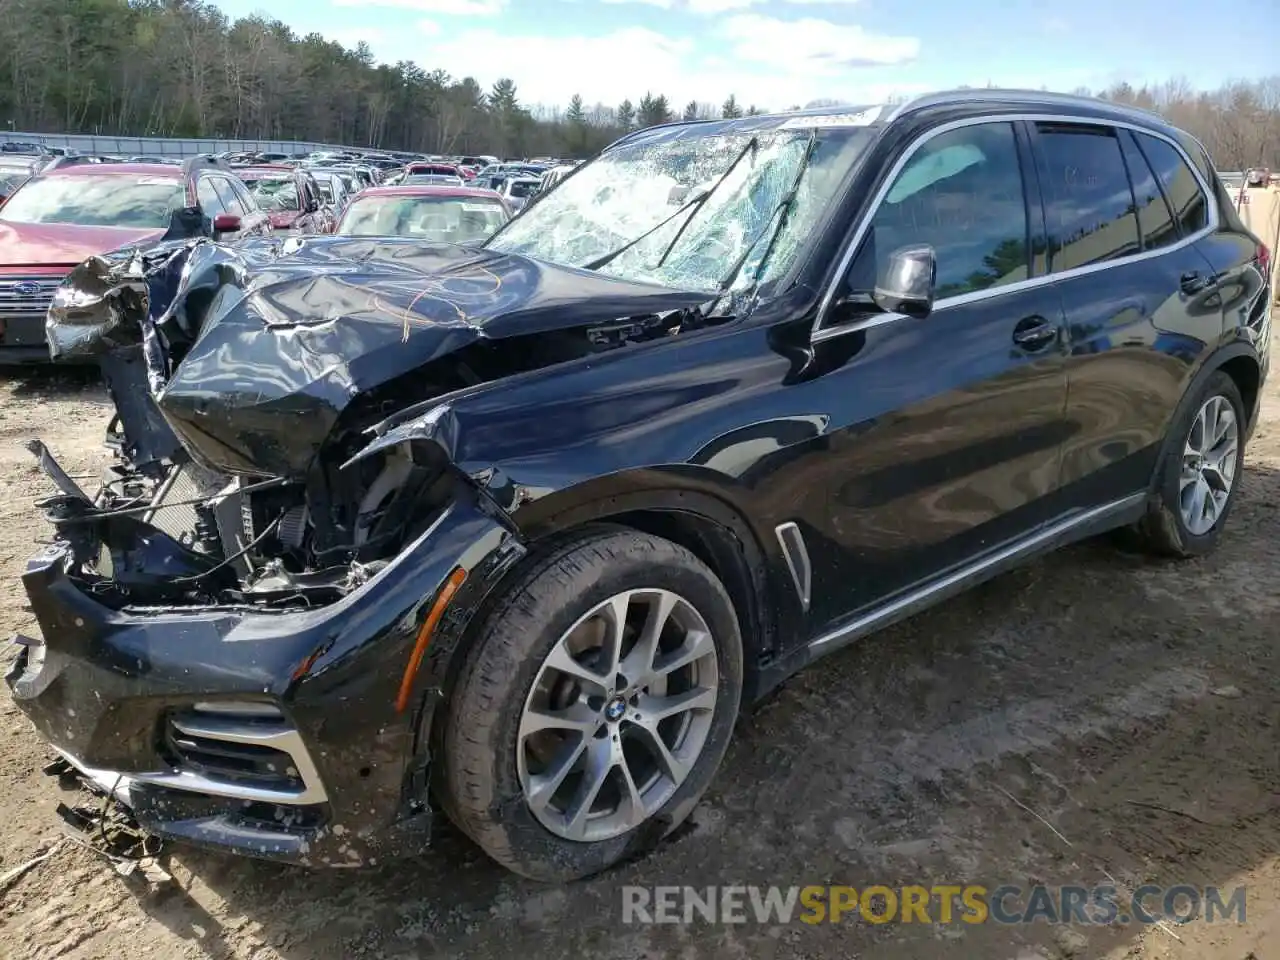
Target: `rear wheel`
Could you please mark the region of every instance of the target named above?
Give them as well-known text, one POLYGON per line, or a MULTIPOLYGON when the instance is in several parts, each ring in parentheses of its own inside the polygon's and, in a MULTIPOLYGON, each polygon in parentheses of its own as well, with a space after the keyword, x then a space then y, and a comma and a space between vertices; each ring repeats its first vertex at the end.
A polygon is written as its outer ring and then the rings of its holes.
POLYGON ((1137 529, 1140 545, 1152 552, 1177 557, 1201 556, 1214 549, 1236 496, 1243 462, 1246 415, 1238 387, 1228 375, 1218 371, 1209 377, 1196 399, 1172 427, 1173 442, 1158 479, 1156 498, 1137 529))
POLYGON ((737 618, 727 593, 711 571, 689 551, 669 541, 619 528, 603 528, 542 555, 508 586, 475 634, 476 641, 451 696, 443 742, 443 804, 455 822, 495 859, 517 872, 536 879, 565 880, 589 875, 651 847, 686 818, 711 781, 727 746, 740 701, 742 650, 737 618))

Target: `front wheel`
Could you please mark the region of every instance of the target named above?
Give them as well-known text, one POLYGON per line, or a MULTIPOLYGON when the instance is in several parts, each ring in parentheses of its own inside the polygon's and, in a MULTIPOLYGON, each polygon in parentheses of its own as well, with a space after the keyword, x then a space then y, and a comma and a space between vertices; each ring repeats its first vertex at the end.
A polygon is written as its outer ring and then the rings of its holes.
POLYGON ((741 697, 742 645, 736 613, 722 584, 691 552, 667 540, 619 528, 600 528, 555 548, 532 562, 503 592, 479 628, 450 700, 443 740, 443 804, 453 820, 494 859, 528 878, 559 881, 587 876, 652 847, 687 817, 709 784, 727 748, 741 697))
POLYGON ((1228 375, 1220 371, 1211 375, 1192 404, 1171 426, 1171 448, 1157 479, 1156 498, 1137 528, 1141 544, 1151 552, 1176 557, 1193 557, 1209 553, 1216 545, 1238 491, 1243 462, 1246 415, 1238 387, 1228 375))

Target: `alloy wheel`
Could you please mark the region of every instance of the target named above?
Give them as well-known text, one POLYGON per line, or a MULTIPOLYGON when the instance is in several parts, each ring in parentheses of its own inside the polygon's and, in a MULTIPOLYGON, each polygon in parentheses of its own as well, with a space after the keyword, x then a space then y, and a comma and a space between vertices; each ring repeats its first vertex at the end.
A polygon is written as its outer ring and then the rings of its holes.
POLYGON ((715 642, 704 619, 690 603, 669 590, 645 589, 620 592, 592 608, 561 636, 545 658, 524 705, 517 734, 517 768, 526 804, 541 824, 559 837, 584 842, 607 840, 632 830, 663 807, 691 772, 707 740, 717 700, 718 664, 715 642))
POLYGON ((1191 535, 1200 536, 1206 534, 1214 527, 1226 506, 1235 480, 1239 439, 1239 426, 1232 404, 1222 395, 1213 395, 1202 405, 1191 427, 1185 445, 1179 484, 1179 502, 1182 521, 1191 535))

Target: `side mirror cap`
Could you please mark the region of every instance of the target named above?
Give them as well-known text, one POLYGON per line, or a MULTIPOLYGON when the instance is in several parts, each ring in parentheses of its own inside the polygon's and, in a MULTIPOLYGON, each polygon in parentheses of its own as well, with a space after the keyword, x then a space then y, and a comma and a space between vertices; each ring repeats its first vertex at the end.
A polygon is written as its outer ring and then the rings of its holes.
POLYGON ((895 249, 877 272, 873 297, 876 305, 886 312, 902 314, 920 319, 927 317, 932 312, 936 289, 936 253, 930 245, 916 245, 895 249))
POLYGON ((242 227, 242 221, 240 217, 229 213, 222 213, 214 217, 212 225, 215 237, 223 234, 238 232, 242 227))

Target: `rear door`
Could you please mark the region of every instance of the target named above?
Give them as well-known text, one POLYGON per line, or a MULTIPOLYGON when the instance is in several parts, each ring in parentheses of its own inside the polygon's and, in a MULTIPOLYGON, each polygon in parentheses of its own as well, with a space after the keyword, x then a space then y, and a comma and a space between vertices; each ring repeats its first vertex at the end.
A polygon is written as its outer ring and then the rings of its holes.
POLYGON ((1049 236, 1049 266, 1061 295, 1066 316, 1069 356, 1067 361, 1069 438, 1063 450, 1063 506, 1093 506, 1122 498, 1145 488, 1153 473, 1160 440, 1195 366, 1217 342, 1221 333, 1221 311, 1210 264, 1195 245, 1205 223, 1178 220, 1130 128, 1087 122, 1039 122, 1031 125, 1043 192, 1049 236))
POLYGON ((259 206, 252 194, 243 182, 233 177, 226 178, 245 213, 245 224, 242 232, 246 235, 269 236, 271 232, 269 217, 259 206))
POLYGON ((932 315, 922 320, 868 310, 862 320, 856 306, 831 329, 814 333, 820 362, 840 365, 805 388, 820 391, 813 408, 834 411, 825 481, 803 495, 820 530, 804 531, 814 563, 813 610, 815 628, 918 585, 1042 527, 1049 517, 1058 482, 1066 397, 1061 304, 1052 282, 1037 278, 1032 252, 1043 229, 1026 145, 1013 122, 986 120, 924 136, 892 180, 861 239, 842 293, 855 305, 874 284, 878 263, 899 247, 927 243, 937 256, 937 300, 932 315))

